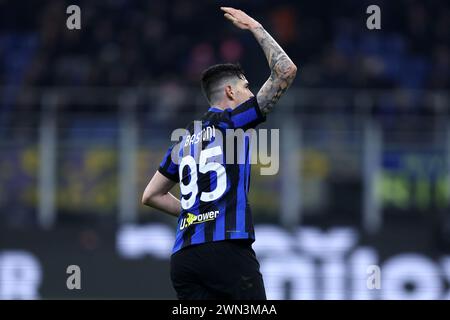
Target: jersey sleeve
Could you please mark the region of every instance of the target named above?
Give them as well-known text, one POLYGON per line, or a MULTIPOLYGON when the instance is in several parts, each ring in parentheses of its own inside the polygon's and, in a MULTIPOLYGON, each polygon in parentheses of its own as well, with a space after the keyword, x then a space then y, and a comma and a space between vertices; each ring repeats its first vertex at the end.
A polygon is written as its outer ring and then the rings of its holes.
POLYGON ((179 164, 174 163, 173 159, 171 154, 174 147, 175 146, 171 146, 166 153, 158 169, 159 172, 166 177, 171 180, 178 183, 179 182, 178 165, 179 164))
POLYGON ((238 106, 233 110, 232 109, 230 117, 235 128, 241 128, 245 130, 250 128, 254 128, 261 123, 266 122, 266 117, 261 111, 257 101, 256 97, 252 97, 243 103, 238 106))

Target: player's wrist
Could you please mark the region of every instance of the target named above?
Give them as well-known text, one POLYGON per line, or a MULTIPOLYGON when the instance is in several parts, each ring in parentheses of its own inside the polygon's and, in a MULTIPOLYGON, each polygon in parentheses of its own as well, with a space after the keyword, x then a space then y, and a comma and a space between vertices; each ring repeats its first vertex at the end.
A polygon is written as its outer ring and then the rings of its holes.
POLYGON ((249 25, 249 30, 252 32, 257 32, 259 30, 264 30, 263 26, 259 23, 257 22, 255 23, 250 26, 249 25))

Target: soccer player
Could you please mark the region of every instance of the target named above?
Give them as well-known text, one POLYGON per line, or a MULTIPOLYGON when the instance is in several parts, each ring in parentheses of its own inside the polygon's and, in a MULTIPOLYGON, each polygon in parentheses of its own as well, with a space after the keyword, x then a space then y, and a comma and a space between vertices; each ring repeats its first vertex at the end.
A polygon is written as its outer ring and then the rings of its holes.
MULTIPOLYGON (((255 240, 253 223, 247 196, 249 189, 250 165, 249 140, 240 141, 244 150, 237 156, 241 161, 224 162, 228 151, 224 140, 218 145, 214 134, 216 130, 225 136, 227 129, 252 129, 266 120, 266 115, 272 111, 277 102, 293 81, 296 75, 297 67, 279 45, 259 23, 242 11, 228 7, 220 7, 224 12, 224 16, 240 29, 249 30, 261 46, 268 61, 271 72, 270 76, 255 97, 249 88, 249 83, 239 65, 223 64, 213 66, 204 71, 201 81, 202 89, 209 103, 210 107, 200 120, 202 127, 196 129, 194 124, 188 125, 188 132, 182 140, 170 147, 159 168, 145 189, 142 200, 143 204, 153 207, 178 218, 176 238, 171 257, 171 281, 180 300, 206 299, 252 299, 265 300, 266 296, 262 277, 252 244, 255 240), (181 201, 173 196, 170 191, 176 183, 180 183, 181 201)), ((241 139, 249 139, 245 136, 241 139)))

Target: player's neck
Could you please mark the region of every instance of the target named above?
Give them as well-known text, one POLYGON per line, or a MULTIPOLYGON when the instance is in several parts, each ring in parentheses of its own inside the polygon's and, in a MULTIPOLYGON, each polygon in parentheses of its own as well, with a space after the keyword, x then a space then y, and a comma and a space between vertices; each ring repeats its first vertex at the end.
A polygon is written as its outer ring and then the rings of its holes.
POLYGON ((216 103, 212 105, 212 107, 223 110, 229 109, 233 109, 237 106, 236 105, 233 101, 228 100, 226 101, 222 101, 216 102, 216 103))

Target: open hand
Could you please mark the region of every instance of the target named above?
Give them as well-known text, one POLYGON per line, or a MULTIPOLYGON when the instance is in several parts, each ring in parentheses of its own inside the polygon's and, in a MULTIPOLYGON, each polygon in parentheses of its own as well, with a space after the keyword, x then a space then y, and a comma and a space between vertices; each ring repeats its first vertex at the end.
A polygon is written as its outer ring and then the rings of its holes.
POLYGON ((224 16, 229 20, 236 26, 241 29, 248 30, 254 29, 255 28, 261 26, 259 22, 258 22, 254 19, 241 10, 229 7, 221 7, 220 9, 225 12, 224 16))

